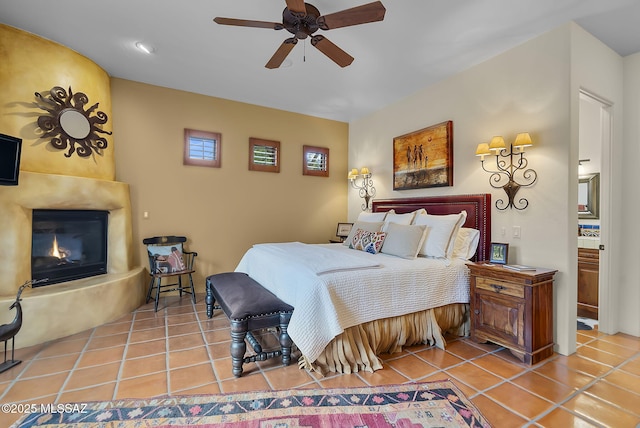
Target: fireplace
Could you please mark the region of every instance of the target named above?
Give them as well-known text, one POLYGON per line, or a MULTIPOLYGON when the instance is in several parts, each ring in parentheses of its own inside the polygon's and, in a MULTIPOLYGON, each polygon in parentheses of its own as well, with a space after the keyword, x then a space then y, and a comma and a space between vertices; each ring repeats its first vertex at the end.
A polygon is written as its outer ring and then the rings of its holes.
POLYGON ((32 279, 37 282, 32 286, 44 286, 107 273, 108 211, 86 210, 61 210, 33 209, 32 220, 32 240, 31 263, 32 279))

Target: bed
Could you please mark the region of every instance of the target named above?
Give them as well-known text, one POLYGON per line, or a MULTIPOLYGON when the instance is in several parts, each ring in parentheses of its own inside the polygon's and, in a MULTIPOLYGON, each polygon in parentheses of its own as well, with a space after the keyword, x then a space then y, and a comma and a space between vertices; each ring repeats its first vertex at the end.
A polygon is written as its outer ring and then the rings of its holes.
MULTIPOLYGON (((448 332, 461 336, 467 335, 469 326, 469 275, 465 260, 453 257, 405 257, 385 252, 357 251, 344 244, 306 244, 291 242, 254 245, 243 257, 235 270, 246 273, 287 303, 295 307, 288 329, 289 334, 301 353, 299 367, 325 374, 330 372, 349 373, 363 370, 371 372, 383 368, 378 354, 399 352, 404 346, 427 343, 445 348, 443 333, 448 332)), ((429 213, 421 218, 438 218, 461 217, 458 227, 477 230, 477 250, 472 260, 487 260, 490 246, 490 194, 374 200, 371 216, 403 217, 429 213)), ((391 236, 398 240, 397 230, 407 231, 416 227, 385 224, 387 240, 383 244, 391 248, 391 236)), ((356 222, 355 227, 375 224, 356 222)), ((430 228, 427 237, 436 236, 430 228)))

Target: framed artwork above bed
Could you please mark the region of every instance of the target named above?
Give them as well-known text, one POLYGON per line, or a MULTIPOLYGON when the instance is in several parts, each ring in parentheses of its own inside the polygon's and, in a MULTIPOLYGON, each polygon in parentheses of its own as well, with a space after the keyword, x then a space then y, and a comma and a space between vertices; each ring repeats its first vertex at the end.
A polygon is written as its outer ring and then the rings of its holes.
POLYGON ((393 143, 393 190, 400 190, 449 186, 453 186, 453 121, 448 121, 394 138, 393 143))

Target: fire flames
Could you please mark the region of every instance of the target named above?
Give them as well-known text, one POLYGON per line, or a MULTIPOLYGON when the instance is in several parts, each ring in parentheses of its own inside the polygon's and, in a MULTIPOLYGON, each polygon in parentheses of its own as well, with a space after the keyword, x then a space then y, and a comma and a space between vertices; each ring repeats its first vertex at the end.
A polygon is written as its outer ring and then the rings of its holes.
POLYGON ((50 249, 49 255, 55 257, 59 259, 62 259, 68 257, 67 251, 62 247, 59 247, 56 234, 55 236, 54 234, 54 238, 51 250, 50 249))

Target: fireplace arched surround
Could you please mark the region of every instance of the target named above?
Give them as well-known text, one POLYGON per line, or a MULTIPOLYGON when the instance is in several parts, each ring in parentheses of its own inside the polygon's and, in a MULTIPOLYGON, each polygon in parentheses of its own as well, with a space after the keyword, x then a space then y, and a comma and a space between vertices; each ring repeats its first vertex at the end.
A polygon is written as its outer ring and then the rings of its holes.
POLYGON ((131 209, 128 185, 120 182, 80 177, 37 173, 22 171, 19 186, 0 187, 0 246, 2 253, 0 268, 0 324, 10 321, 14 314, 8 308, 14 300, 19 286, 31 277, 31 210, 36 209, 67 209, 104 210, 109 211, 108 248, 108 269, 106 274, 42 287, 25 289, 22 295, 22 305, 24 316, 22 329, 16 337, 16 348, 22 348, 73 334, 115 320, 137 308, 145 301, 145 273, 142 267, 133 265, 134 255, 132 239, 131 209))

